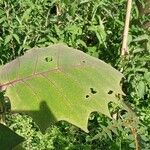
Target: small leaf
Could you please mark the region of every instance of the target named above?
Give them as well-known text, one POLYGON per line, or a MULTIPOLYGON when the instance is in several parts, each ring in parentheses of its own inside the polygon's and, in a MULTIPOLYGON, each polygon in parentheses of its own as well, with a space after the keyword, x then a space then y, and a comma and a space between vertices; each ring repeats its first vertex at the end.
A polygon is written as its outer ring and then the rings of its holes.
POLYGON ((144 78, 150 87, 150 72, 145 72, 144 77, 144 78))
POLYGON ((110 130, 106 128, 105 132, 106 132, 110 139, 112 140, 112 134, 110 130))
POLYGON ((111 130, 111 131, 117 135, 119 135, 116 127, 112 127, 111 130))
POLYGON ((90 55, 95 57, 98 58, 99 54, 96 47, 94 46, 92 47, 88 47, 88 52, 86 53, 90 54, 90 55))
POLYGON ((4 22, 6 19, 5 15, 4 17, 0 18, 0 23, 4 22))
POLYGON ((91 0, 81 0, 80 3, 81 4, 83 4, 89 2, 91 0))
POLYGON ((137 42, 145 40, 148 40, 149 38, 149 36, 145 34, 140 36, 139 36, 133 40, 131 41, 133 42, 137 42))
POLYGON ((129 34, 128 37, 128 45, 133 41, 132 37, 133 36, 129 34))
POLYGON ((140 81, 137 86, 137 89, 138 93, 137 93, 140 98, 143 98, 145 93, 145 85, 143 81, 140 81))
POLYGON ((60 37, 62 35, 63 31, 59 29, 59 27, 55 25, 54 24, 55 31, 58 37, 60 37))
POLYGON ((2 124, 0 124, 0 149, 5 150, 10 150, 12 149, 20 143, 24 141, 24 138, 18 135, 7 127, 2 124))
POLYGON ((4 44, 5 45, 11 41, 12 37, 12 35, 7 35, 5 39, 4 44))
POLYGON ((78 46, 80 43, 83 47, 87 48, 87 46, 85 42, 83 40, 79 39, 77 41, 78 46))
POLYGON ((20 41, 18 35, 14 34, 13 35, 13 36, 18 43, 19 45, 20 43, 20 41))
POLYGON ((27 21, 29 18, 30 13, 32 10, 32 8, 28 8, 24 13, 22 17, 22 20, 20 21, 27 21))
POLYGON ((134 148, 135 148, 135 143, 133 142, 129 144, 129 147, 134 148))

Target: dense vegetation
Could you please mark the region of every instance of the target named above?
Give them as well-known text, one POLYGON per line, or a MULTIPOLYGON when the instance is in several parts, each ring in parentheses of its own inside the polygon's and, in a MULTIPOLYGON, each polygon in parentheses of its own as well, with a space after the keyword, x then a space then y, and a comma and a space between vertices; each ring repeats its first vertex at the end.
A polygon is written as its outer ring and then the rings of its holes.
MULTIPOLYGON (((150 32, 139 25, 150 19, 149 16, 140 17, 135 3, 133 3, 132 15, 128 39, 129 51, 129 55, 124 58, 120 58, 120 53, 126 8, 126 0, 87 0, 77 1, 65 0, 61 1, 57 0, 52 1, 48 0, 22 0, 18 1, 8 0, 2 0, 0 3, 0 27, 0 63, 3 64, 12 60, 21 55, 30 48, 35 47, 42 47, 57 43, 63 42, 72 47, 77 48, 93 56, 103 60, 119 70, 124 74, 125 78, 123 82, 123 89, 126 95, 124 98, 126 102, 130 104, 135 111, 140 121, 140 125, 135 123, 139 137, 138 140, 142 149, 143 150, 150 149, 150 71, 150 32)), ((51 126, 46 132, 46 134, 42 134, 37 126, 29 116, 17 114, 7 116, 7 125, 16 132, 26 138, 26 142, 23 143, 23 147, 28 150, 29 149, 35 150, 44 149, 60 149, 79 150, 83 149, 87 150, 98 149, 96 150, 103 149, 118 150, 135 149, 135 142, 134 135, 126 124, 123 126, 122 118, 126 117, 123 112, 118 112, 118 121, 113 121, 102 115, 97 113, 90 114, 89 123, 89 134, 85 133, 76 127, 66 122, 59 122, 51 126)), ((116 110, 111 109, 112 112, 116 110)))

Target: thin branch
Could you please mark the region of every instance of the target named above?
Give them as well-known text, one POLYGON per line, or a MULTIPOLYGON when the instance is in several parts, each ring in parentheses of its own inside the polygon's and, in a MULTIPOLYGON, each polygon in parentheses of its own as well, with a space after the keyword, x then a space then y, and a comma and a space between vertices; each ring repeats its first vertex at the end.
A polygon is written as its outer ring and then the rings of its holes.
POLYGON ((56 6, 56 15, 59 16, 61 15, 61 8, 59 2, 56 6))
POLYGON ((132 0, 128 0, 127 2, 127 6, 126 17, 124 30, 123 37, 122 47, 121 51, 121 55, 124 56, 126 54, 128 54, 128 47, 127 43, 128 41, 128 37, 129 25, 131 12, 132 4, 132 0))
POLYGON ((139 144, 139 141, 137 131, 135 128, 132 127, 130 128, 133 135, 134 140, 135 144, 135 150, 141 150, 141 148, 139 144))

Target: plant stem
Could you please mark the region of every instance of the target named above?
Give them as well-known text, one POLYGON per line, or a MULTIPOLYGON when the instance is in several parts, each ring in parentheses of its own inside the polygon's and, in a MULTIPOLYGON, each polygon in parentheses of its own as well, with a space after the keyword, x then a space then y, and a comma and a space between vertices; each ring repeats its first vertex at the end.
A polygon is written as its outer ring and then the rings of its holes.
POLYGON ((131 12, 132 4, 132 0, 128 0, 127 3, 127 8, 126 15, 125 24, 123 36, 123 40, 122 44, 121 55, 124 56, 126 54, 128 54, 128 45, 127 47, 128 37, 129 25, 131 12))
POLYGON ((135 128, 132 127, 130 128, 133 135, 136 149, 134 150, 141 150, 139 143, 137 131, 135 128))
MULTIPOLYGON (((141 150, 140 144, 140 140, 139 136, 135 127, 133 127, 131 122, 129 120, 129 127, 133 136, 135 145, 135 148, 136 146, 135 150, 141 150)), ((132 110, 131 106, 124 102, 121 102, 121 105, 131 114, 132 118, 136 118, 137 117, 136 113, 132 110)), ((134 119, 133 122, 134 123, 136 123, 134 119)))

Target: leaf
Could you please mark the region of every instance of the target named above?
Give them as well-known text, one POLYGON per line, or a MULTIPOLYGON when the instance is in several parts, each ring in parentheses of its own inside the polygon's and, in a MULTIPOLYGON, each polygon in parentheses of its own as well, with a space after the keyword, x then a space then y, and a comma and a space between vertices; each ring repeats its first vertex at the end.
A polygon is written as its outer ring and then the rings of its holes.
POLYGON ((30 18, 29 17, 32 10, 32 6, 31 8, 28 8, 24 13, 22 17, 22 20, 20 21, 26 21, 30 18))
POLYGON ((13 35, 13 36, 18 43, 19 45, 20 43, 20 41, 18 35, 14 34, 13 35))
POLYGON ((119 136, 118 132, 116 127, 112 127, 111 130, 112 132, 118 136, 119 136))
POLYGON ((77 43, 79 46, 81 44, 83 47, 87 48, 87 46, 85 42, 83 40, 79 39, 78 38, 77 43))
POLYGON ((5 45, 11 41, 12 37, 12 35, 7 35, 5 39, 4 44, 5 45))
POLYGON ((106 34, 103 23, 99 18, 100 22, 99 20, 100 24, 100 25, 95 26, 93 25, 88 28, 90 31, 94 31, 97 37, 97 39, 98 39, 100 44, 105 44, 106 38, 106 34))
POLYGON ((88 52, 87 53, 94 57, 98 58, 99 56, 99 54, 96 47, 94 46, 92 47, 88 47, 88 52))
POLYGON ((0 19, 0 24, 4 22, 7 18, 5 16, 1 18, 0 19))
POLYGON ((0 90, 6 90, 5 95, 10 98, 12 107, 12 111, 17 112, 25 112, 33 117, 33 118, 42 129, 46 129, 50 124, 52 120, 58 121, 63 120, 67 121, 79 127, 85 131, 88 132, 87 128, 88 118, 91 112, 97 111, 110 117, 110 115, 108 107, 108 103, 112 101, 118 104, 120 103, 116 95, 123 93, 120 86, 120 81, 123 76, 120 72, 113 68, 109 65, 98 59, 88 55, 78 50, 73 49, 68 47, 61 44, 57 44, 46 48, 36 48, 28 50, 26 54, 1 67, 0 68, 0 90))
POLYGON ((145 93, 145 85, 143 81, 140 81, 137 86, 137 93, 140 98, 143 98, 145 93))
POLYGON ((150 72, 145 72, 144 74, 144 78, 149 86, 150 86, 150 72))
POLYGON ((135 39, 131 41, 133 42, 137 42, 147 40, 149 39, 149 36, 145 34, 143 35, 139 36, 135 39))
POLYGON ((18 135, 7 127, 2 124, 0 124, 0 149, 5 150, 10 150, 16 146, 20 143, 24 141, 24 138, 18 135))
POLYGON ((81 4, 83 4, 89 2, 91 0, 81 0, 80 3, 81 4))

